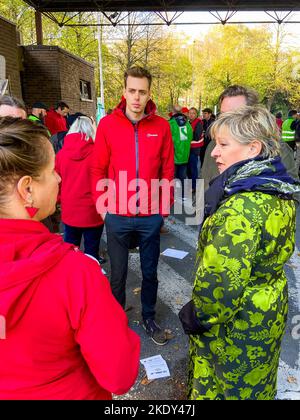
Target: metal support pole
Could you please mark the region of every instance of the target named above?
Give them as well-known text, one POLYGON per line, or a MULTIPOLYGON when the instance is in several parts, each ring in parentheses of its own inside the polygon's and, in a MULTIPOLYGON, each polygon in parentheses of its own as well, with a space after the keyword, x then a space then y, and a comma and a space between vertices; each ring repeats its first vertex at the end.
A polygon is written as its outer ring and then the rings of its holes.
POLYGON ((37 11, 35 11, 35 17, 36 33, 36 37, 37 45, 43 45, 43 37, 42 20, 42 16, 41 12, 37 11))
POLYGON ((100 17, 100 13, 98 13, 98 53, 99 65, 100 93, 101 103, 103 107, 104 110, 105 108, 104 95, 104 89, 103 74, 103 70, 102 51, 102 27, 99 25, 101 24, 100 17))

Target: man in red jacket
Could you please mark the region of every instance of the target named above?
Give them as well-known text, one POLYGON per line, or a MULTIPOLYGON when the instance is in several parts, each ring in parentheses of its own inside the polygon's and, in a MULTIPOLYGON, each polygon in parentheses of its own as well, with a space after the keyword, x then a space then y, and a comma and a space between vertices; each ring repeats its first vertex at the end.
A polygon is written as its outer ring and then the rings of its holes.
POLYGON ((59 132, 63 131, 67 131, 67 125, 66 118, 69 112, 69 106, 64 102, 58 102, 55 109, 50 109, 47 113, 46 117, 45 118, 45 124, 52 135, 54 135, 59 132))
POLYGON ((139 67, 134 67, 125 72, 125 87, 122 101, 113 113, 101 120, 97 131, 92 168, 93 192, 98 211, 105 221, 111 268, 111 285, 114 296, 125 308, 126 294, 125 290, 128 266, 128 252, 133 238, 137 238, 140 252, 141 266, 143 279, 141 293, 142 315, 146 332, 156 344, 163 345, 167 342, 165 335, 155 321, 155 309, 158 288, 157 269, 160 252, 160 228, 163 222, 163 216, 167 216, 173 201, 174 156, 173 142, 168 122, 155 114, 156 108, 150 97, 150 92, 152 77, 148 71, 139 67), (109 192, 104 189, 105 179, 113 183, 113 188, 108 187, 109 192))

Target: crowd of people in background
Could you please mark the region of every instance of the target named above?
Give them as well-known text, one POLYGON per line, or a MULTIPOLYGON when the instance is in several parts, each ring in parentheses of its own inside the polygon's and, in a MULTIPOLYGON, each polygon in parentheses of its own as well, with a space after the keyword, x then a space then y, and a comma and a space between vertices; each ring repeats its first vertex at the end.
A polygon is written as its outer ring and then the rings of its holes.
POLYGON ((20 100, 6 96, 0 98, 0 314, 7 319, 7 339, 0 341, 0 398, 19 399, 110 399, 112 393, 121 394, 128 391, 137 377, 140 353, 140 339, 127 325, 126 296, 129 250, 137 245, 141 263, 141 323, 150 339, 159 346, 167 345, 169 339, 155 319, 159 281, 157 272, 160 252, 160 235, 175 198, 186 201, 185 178, 191 179, 191 194, 196 193, 198 179, 203 177, 205 186, 205 218, 200 228, 192 300, 181 310, 180 317, 184 330, 190 337, 188 397, 192 399, 274 399, 281 344, 287 317, 287 281, 283 268, 293 252, 295 241, 295 216, 300 194, 299 171, 300 114, 292 109, 285 120, 280 112, 274 116, 260 104, 257 92, 242 86, 230 86, 219 95, 219 115, 214 115, 212 109, 174 105, 168 119, 158 116, 151 94, 152 75, 145 69, 134 67, 125 72, 123 97, 119 105, 96 125, 94 118, 71 109, 66 102, 60 101, 51 109, 41 101, 34 102, 29 111, 20 100), (100 268, 106 261, 99 253, 104 225, 106 229, 108 252, 111 270, 109 284, 100 268), (160 192, 153 194, 151 181, 155 179, 168 180, 170 186, 167 200, 160 192), (173 178, 180 180, 181 197, 174 197, 173 178), (115 188, 110 196, 108 180, 114 180, 115 188), (145 193, 141 180, 149 187, 145 193), (123 188, 129 192, 124 200, 123 188), (126 181, 119 179, 126 172, 126 181))
MULTIPOLYGON (((195 192, 197 179, 204 179, 206 190, 209 183, 218 173, 214 160, 211 156, 211 152, 215 146, 215 142, 211 140, 209 129, 210 125, 215 121, 216 117, 211 108, 205 108, 201 111, 195 107, 187 108, 186 106, 174 105, 172 111, 168 113, 175 153, 174 161, 175 167, 175 178, 182 182, 182 196, 185 200, 184 187, 184 178, 192 179, 192 192, 195 192)), ((65 137, 76 119, 84 116, 91 119, 91 123, 95 125, 93 116, 89 116, 77 111, 71 114, 69 105, 63 101, 58 102, 54 107, 49 109, 42 101, 34 102, 31 107, 25 107, 21 100, 14 97, 5 96, 1 98, 0 113, 4 115, 9 106, 11 116, 26 118, 46 127, 56 154, 62 149, 65 137)), ((281 134, 281 155, 288 169, 292 171, 291 175, 294 176, 299 173, 300 163, 300 131, 300 113, 296 110, 289 110, 286 119, 283 119, 283 112, 275 112, 276 122, 281 134), (293 156, 287 152, 283 144, 288 145, 294 152, 295 167, 291 160, 286 155, 293 156)), ((258 93, 242 86, 233 85, 223 91, 223 97, 236 97, 238 102, 240 98, 246 98, 239 104, 255 105, 259 103, 258 93)), ((220 112, 226 112, 226 99, 221 107, 220 112)), ((107 117, 114 111, 110 109, 106 113, 107 117)))

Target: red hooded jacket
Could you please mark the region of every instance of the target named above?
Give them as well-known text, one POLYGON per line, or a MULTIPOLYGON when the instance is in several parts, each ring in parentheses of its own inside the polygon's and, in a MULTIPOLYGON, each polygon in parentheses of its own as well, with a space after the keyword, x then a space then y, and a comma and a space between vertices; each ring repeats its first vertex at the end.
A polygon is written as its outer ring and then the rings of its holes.
POLYGON ((45 124, 47 128, 48 128, 52 136, 53 135, 62 131, 66 131, 68 130, 67 126, 66 119, 55 111, 54 109, 50 109, 47 113, 46 117, 45 118, 45 124))
POLYGON ((0 321, 2 321, 2 335, 0 339, 0 399, 111 399, 111 393, 120 394, 127 392, 134 383, 137 376, 139 365, 140 343, 139 337, 129 329, 126 314, 114 298, 111 292, 109 283, 96 262, 62 241, 60 236, 52 234, 40 223, 35 221, 0 219, 0 321), (5 320, 5 337, 3 337, 3 320, 5 320))
POLYGON ((87 142, 84 135, 80 133, 66 135, 63 147, 56 156, 56 170, 62 179, 60 191, 60 198, 62 210, 62 221, 66 224, 75 227, 95 227, 103 224, 102 219, 96 210, 95 204, 93 200, 92 193, 90 170, 93 148, 94 150, 94 141, 90 138, 87 142))
POLYGON ((169 125, 167 121, 155 114, 156 110, 155 104, 150 100, 147 105, 145 112, 146 116, 142 120, 135 124, 130 121, 125 114, 126 108, 126 102, 124 98, 113 113, 101 120, 97 132, 93 156, 93 161, 91 169, 94 201, 100 214, 108 212, 125 216, 147 216, 154 214, 168 215, 170 207, 173 203, 173 188, 168 185, 174 178, 174 149, 169 125), (96 191, 98 181, 106 179, 113 181, 114 185, 106 193, 104 189, 96 191), (163 188, 158 188, 158 182, 164 178, 167 182, 163 188), (107 204, 108 208, 104 209, 107 204))

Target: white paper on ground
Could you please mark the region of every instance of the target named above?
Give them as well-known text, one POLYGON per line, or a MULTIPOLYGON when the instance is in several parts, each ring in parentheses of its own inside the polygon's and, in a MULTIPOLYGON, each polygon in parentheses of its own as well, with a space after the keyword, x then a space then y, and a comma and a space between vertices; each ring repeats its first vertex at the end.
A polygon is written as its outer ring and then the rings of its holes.
POLYGON ((151 380, 170 376, 169 368, 168 367, 166 362, 162 357, 161 355, 157 355, 149 358, 143 359, 141 361, 145 368, 148 380, 151 380))
POLYGON ((173 249, 168 248, 161 254, 168 257, 170 257, 180 259, 184 259, 189 253, 184 251, 173 249))

